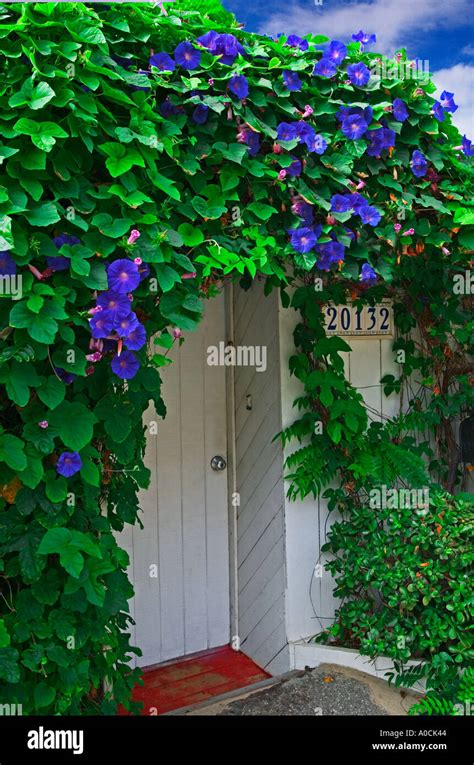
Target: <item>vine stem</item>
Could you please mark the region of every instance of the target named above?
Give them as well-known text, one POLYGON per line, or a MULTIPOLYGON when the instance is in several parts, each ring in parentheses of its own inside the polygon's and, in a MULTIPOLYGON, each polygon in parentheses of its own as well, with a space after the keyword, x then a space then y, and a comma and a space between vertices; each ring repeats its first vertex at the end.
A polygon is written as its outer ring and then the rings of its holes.
POLYGON ((53 371, 54 374, 59 381, 62 382, 61 378, 56 371, 56 370, 53 364, 50 353, 50 346, 47 346, 47 351, 49 362, 53 371))

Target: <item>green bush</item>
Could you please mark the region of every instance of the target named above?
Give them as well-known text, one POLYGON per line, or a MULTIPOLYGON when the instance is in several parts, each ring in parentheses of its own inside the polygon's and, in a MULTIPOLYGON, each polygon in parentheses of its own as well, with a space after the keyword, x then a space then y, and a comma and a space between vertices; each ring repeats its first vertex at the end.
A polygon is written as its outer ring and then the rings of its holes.
POLYGON ((335 579, 334 595, 342 599, 334 624, 318 637, 319 641, 333 641, 356 648, 364 655, 373 658, 383 655, 393 660, 396 670, 395 680, 397 685, 409 685, 424 677, 428 688, 438 694, 448 694, 459 684, 463 670, 471 664, 474 655, 469 627, 472 612, 473 596, 470 580, 472 573, 472 539, 474 515, 474 501, 439 493, 432 497, 428 508, 372 508, 369 503, 360 505, 346 502, 340 519, 331 526, 328 543, 321 548, 335 557, 326 564, 335 579), (418 662, 415 667, 404 667, 410 658, 418 662))

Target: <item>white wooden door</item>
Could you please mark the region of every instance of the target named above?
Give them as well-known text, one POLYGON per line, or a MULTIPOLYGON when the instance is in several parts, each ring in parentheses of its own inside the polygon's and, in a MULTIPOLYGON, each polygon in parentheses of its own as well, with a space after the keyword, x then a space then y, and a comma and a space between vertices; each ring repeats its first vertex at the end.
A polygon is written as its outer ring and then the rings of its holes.
POLYGON ((141 496, 143 530, 137 527, 127 529, 119 537, 120 543, 130 554, 129 575, 136 591, 130 607, 137 626, 132 631, 132 644, 141 648, 143 655, 135 662, 140 666, 147 666, 229 642, 229 551, 227 493, 227 469, 216 473, 209 465, 214 454, 226 457, 225 367, 207 365, 207 347, 225 340, 224 296, 218 296, 207 302, 204 318, 198 332, 185 333, 185 341, 180 348, 176 342, 170 354, 174 362, 163 370, 163 396, 167 409, 166 419, 158 418, 152 406, 144 416, 145 425, 157 421, 157 435, 147 435, 146 463, 152 472, 151 485, 141 496))

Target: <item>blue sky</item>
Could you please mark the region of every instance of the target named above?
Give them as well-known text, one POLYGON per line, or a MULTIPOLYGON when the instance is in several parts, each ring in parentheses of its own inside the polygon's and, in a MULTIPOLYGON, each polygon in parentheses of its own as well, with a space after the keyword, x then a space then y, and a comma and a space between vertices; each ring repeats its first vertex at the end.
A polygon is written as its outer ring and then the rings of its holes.
POLYGON ((409 58, 417 58, 429 61, 429 67, 440 90, 445 89, 455 92, 455 101, 461 106, 452 117, 461 130, 474 139, 474 25, 473 0, 324 0, 319 4, 311 0, 223 0, 226 7, 233 12, 249 31, 271 34, 284 33, 305 34, 309 32, 328 35, 331 39, 350 40, 351 33, 363 29, 366 33, 377 33, 377 44, 370 48, 391 56, 399 47, 406 47, 409 58))

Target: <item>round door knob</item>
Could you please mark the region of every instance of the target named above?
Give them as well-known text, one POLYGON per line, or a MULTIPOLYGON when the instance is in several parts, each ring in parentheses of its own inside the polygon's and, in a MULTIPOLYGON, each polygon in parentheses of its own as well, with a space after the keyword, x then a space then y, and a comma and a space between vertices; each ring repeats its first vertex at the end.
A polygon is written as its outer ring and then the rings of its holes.
POLYGON ((215 455, 211 460, 211 468, 215 471, 221 471, 225 469, 226 467, 226 461, 222 456, 218 455, 215 455))

